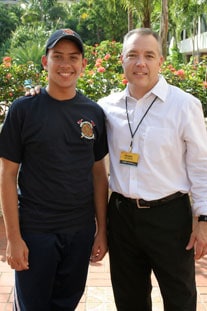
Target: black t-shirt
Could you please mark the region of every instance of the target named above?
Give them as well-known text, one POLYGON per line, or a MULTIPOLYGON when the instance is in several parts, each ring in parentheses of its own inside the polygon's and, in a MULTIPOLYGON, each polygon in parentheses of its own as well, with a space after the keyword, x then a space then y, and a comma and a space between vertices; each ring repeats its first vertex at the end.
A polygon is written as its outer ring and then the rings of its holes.
POLYGON ((94 217, 93 186, 92 169, 94 162, 103 158, 107 153, 107 143, 103 110, 94 102, 77 92, 76 96, 69 100, 59 101, 50 97, 44 88, 39 95, 32 97, 22 97, 12 103, 0 135, 0 156, 20 164, 18 180, 20 225, 23 231, 52 231, 59 232, 81 227, 93 221, 94 217))

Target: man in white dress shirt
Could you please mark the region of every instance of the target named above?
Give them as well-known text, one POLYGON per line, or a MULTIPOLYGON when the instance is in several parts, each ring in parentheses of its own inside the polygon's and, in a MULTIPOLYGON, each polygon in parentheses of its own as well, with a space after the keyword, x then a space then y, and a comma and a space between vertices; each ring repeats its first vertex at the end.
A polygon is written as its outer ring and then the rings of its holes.
POLYGON ((151 292, 152 288, 150 272, 154 272, 160 287, 165 311, 196 311, 195 259, 199 259, 207 254, 207 136, 201 103, 198 99, 176 87, 168 84, 164 78, 159 74, 163 59, 159 37, 149 29, 142 28, 130 31, 124 38, 122 61, 124 72, 129 84, 123 92, 113 94, 100 100, 99 103, 105 111, 108 137, 110 160, 110 186, 112 193, 109 204, 108 218, 109 224, 109 250, 112 282, 116 305, 118 311, 152 311, 151 292), (195 215, 195 225, 191 224, 195 215), (189 200, 190 193, 192 201, 189 200))

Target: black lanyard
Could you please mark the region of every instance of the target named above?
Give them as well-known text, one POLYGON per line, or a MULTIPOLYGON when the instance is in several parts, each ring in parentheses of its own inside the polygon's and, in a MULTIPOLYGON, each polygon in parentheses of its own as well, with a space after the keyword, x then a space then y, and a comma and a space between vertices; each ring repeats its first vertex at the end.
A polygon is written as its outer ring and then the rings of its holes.
POLYGON ((130 130, 131 136, 130 151, 130 152, 132 151, 133 143, 133 139, 137 131, 143 120, 156 100, 157 98, 157 96, 155 97, 146 111, 138 124, 134 132, 132 132, 132 130, 129 119, 128 109, 127 96, 125 98, 126 111, 127 115, 128 125, 130 130))

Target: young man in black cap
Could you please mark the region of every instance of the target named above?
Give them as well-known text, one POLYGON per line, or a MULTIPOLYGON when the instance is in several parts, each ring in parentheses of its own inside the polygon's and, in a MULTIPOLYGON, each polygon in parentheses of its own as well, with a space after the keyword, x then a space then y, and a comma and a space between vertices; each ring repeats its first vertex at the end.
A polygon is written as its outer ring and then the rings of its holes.
POLYGON ((106 136, 103 111, 98 105, 76 91, 77 79, 86 66, 83 43, 78 34, 69 29, 61 29, 52 34, 46 45, 46 53, 42 58, 42 65, 48 72, 48 85, 39 95, 20 98, 14 101, 9 111, 0 135, 1 179, 1 200, 8 242, 6 254, 8 263, 15 272, 15 289, 14 310, 29 311, 74 311, 83 293, 87 275, 89 260, 96 261, 101 260, 107 251, 106 230, 107 178, 104 162, 104 157, 107 153, 106 136))

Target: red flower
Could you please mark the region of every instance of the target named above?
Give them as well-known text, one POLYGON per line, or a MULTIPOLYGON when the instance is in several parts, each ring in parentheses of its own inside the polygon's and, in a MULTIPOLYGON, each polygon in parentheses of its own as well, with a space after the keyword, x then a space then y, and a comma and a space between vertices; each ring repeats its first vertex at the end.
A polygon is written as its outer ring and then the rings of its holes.
POLYGON ((122 82, 125 86, 128 82, 128 80, 127 79, 123 79, 122 82))
POLYGON ((12 60, 12 58, 8 56, 7 56, 3 58, 3 63, 8 63, 9 61, 9 64, 12 60))

